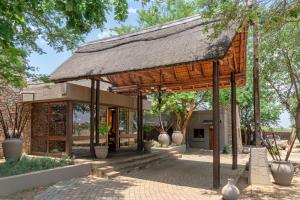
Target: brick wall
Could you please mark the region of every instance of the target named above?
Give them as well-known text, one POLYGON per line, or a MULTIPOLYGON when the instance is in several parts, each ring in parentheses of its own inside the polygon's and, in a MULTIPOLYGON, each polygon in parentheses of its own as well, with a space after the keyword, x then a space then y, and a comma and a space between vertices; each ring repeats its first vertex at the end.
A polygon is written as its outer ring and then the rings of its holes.
POLYGON ((285 140, 289 140, 290 138, 291 132, 269 132, 265 132, 266 135, 272 135, 272 133, 274 133, 274 134, 279 136, 281 139, 285 140))
MULTIPOLYGON (((14 104, 16 102, 20 102, 22 101, 22 97, 20 94, 20 92, 11 88, 8 87, 3 90, 0 90, 0 109, 6 111, 6 103, 8 103, 10 111, 15 109, 14 104)), ((23 140, 23 152, 24 152, 28 153, 30 149, 30 116, 29 119, 25 128, 24 127, 23 140)), ((4 157, 3 156, 2 142, 5 140, 3 130, 1 125, 0 127, 0 158, 4 157)), ((26 105, 25 108, 30 110, 31 109, 30 105, 26 105)), ((7 119, 8 115, 4 115, 4 119, 7 119)))

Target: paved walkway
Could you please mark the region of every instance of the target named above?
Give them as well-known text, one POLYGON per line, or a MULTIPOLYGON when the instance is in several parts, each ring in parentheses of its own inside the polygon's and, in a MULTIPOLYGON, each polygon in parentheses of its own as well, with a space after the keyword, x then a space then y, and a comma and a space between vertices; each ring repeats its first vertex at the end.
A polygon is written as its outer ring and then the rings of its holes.
MULTIPOLYGON (((34 198, 37 200, 65 200, 70 199, 74 200, 79 199, 112 199, 145 200, 176 200, 209 199, 220 199, 220 191, 212 190, 212 152, 208 151, 203 151, 195 150, 184 155, 182 159, 169 161, 165 161, 161 164, 137 171, 109 180, 92 177, 79 178, 60 182, 50 187, 45 191, 39 194, 34 198)), ((248 155, 240 155, 239 161, 244 165, 239 165, 239 170, 231 170, 231 155, 221 155, 221 181, 223 186, 226 182, 227 178, 236 178, 246 163, 248 155)))

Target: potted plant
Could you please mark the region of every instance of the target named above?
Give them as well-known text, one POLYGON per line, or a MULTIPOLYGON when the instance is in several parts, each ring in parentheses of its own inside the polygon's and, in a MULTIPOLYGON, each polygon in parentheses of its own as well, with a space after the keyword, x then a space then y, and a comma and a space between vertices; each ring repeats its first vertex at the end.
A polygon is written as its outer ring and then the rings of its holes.
POLYGON ((183 135, 181 130, 180 132, 180 125, 181 121, 177 119, 179 117, 176 117, 177 121, 176 119, 176 128, 172 135, 172 141, 177 145, 181 145, 181 144, 183 140, 183 135))
POLYGON ((158 142, 162 145, 160 146, 166 147, 168 146, 170 142, 170 138, 167 132, 171 127, 172 125, 172 123, 168 125, 165 127, 162 121, 161 112, 159 116, 160 124, 160 128, 156 130, 160 131, 158 132, 160 133, 158 137, 158 142))
POLYGON ((143 141, 144 145, 144 151, 147 152, 151 152, 152 143, 152 139, 151 141, 148 136, 151 131, 152 131, 152 127, 149 125, 145 125, 144 124, 143 129, 145 136, 145 140, 143 141))
MULTIPOLYGON (((100 142, 100 144, 94 146, 96 157, 102 159, 106 158, 108 154, 108 148, 107 141, 103 146, 100 142)), ((105 124, 106 125, 100 125, 99 128, 99 134, 102 136, 107 136, 111 128, 109 125, 105 124)))
POLYGON ((3 150, 4 156, 6 160, 19 160, 22 154, 22 134, 28 120, 30 113, 29 111, 25 109, 23 104, 19 104, 15 103, 15 105, 11 106, 10 107, 7 103, 2 106, 3 109, 0 109, 0 123, 2 127, 2 129, 4 133, 5 139, 2 143, 3 150))
POLYGON ((276 139, 273 132, 273 142, 270 142, 268 138, 266 138, 263 142, 271 156, 272 156, 273 160, 270 165, 271 173, 276 184, 281 185, 287 186, 291 184, 294 174, 294 169, 293 164, 289 161, 289 157, 296 139, 297 138, 295 128, 291 135, 290 141, 291 141, 290 145, 288 147, 287 153, 284 159, 282 159, 280 153, 280 149, 277 145, 276 139))

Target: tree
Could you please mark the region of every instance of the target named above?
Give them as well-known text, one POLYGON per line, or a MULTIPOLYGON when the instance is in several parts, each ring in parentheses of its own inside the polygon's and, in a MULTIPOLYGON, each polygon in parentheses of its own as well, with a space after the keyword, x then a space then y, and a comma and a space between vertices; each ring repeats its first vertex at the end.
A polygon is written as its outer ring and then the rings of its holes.
MULTIPOLYGON (((240 88, 237 88, 237 104, 240 110, 240 115, 241 131, 244 137, 246 144, 250 144, 250 139, 252 134, 254 130, 254 116, 253 93, 253 84, 252 69, 247 67, 246 78, 247 76, 246 85, 240 88)), ((267 87, 261 87, 261 102, 260 106, 261 112, 261 125, 265 127, 273 127, 278 124, 278 122, 282 108, 281 104, 277 100, 277 96, 267 87)), ((220 91, 220 101, 221 105, 226 106, 230 106, 231 98, 230 89, 224 89, 220 91)), ((250 50, 248 57, 249 57, 248 62, 248 67, 252 62, 252 53, 250 50)), ((212 97, 210 93, 205 101, 212 102, 212 97)), ((262 78, 260 81, 262 86, 266 85, 266 80, 262 78)), ((210 107, 212 106, 210 103, 210 107)))
POLYGON ((296 128, 298 139, 300 139, 300 48, 299 44, 300 32, 300 23, 289 23, 280 29, 271 33, 265 34, 261 41, 261 53, 263 62, 262 63, 263 76, 267 81, 268 85, 277 96, 279 100, 285 107, 292 117, 293 124, 296 128))
POLYGON ((254 115, 256 139, 256 145, 260 145, 259 131, 261 127, 260 104, 259 65, 259 32, 262 31, 266 32, 278 29, 287 23, 294 22, 299 22, 298 14, 300 10, 300 1, 298 0, 285 1, 279 0, 261 0, 257 2, 256 0, 247 1, 233 0, 225 1, 219 0, 214 1, 207 1, 203 9, 202 15, 204 18, 213 19, 222 17, 220 21, 211 25, 214 29, 212 36, 218 35, 231 21, 235 21, 242 26, 246 24, 252 24, 253 28, 253 89, 254 115))
POLYGON ((183 140, 186 140, 186 130, 191 117, 194 110, 205 107, 206 102, 204 100, 208 92, 178 92, 176 93, 163 93, 161 97, 161 102, 159 99, 158 95, 154 95, 154 97, 152 101, 152 110, 154 114, 158 114, 162 112, 165 113, 174 113, 175 115, 176 122, 175 127, 176 130, 182 131, 183 134, 185 139, 183 140))
POLYGON ((0 86, 11 84, 16 87, 24 86, 26 76, 33 72, 34 68, 30 67, 26 59, 31 52, 44 53, 38 44, 37 40, 43 40, 57 51, 70 50, 74 49, 79 42, 83 41, 83 35, 95 28, 102 28, 106 18, 105 16, 113 7, 116 20, 124 20, 127 16, 127 4, 126 0, 94 0, 90 1, 86 0, 77 1, 73 0, 29 0, 25 1, 19 0, 12 1, 6 0, 1 0, 0 3, 0 77, 0 86))

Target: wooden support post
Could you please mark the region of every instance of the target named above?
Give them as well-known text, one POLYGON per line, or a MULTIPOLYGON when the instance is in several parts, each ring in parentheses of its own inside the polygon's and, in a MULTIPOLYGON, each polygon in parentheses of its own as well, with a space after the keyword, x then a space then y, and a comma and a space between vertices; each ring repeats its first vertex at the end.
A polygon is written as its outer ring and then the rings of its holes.
POLYGON ((140 90, 138 88, 137 95, 137 118, 138 130, 137 141, 138 145, 137 150, 140 152, 144 151, 143 150, 143 115, 142 94, 140 90))
POLYGON ((95 133, 96 131, 96 145, 99 145, 99 127, 100 119, 99 121, 100 107, 100 80, 96 80, 96 123, 95 125, 96 129, 95 133))
POLYGON ((214 131, 213 144, 213 188, 217 189, 218 188, 220 187, 220 138, 220 131, 219 129, 220 119, 219 90, 219 62, 217 61, 213 61, 213 127, 214 131))
POLYGON ((94 110, 94 106, 95 90, 95 80, 93 79, 91 79, 91 88, 90 93, 91 91, 90 98, 90 151, 91 155, 94 159, 95 156, 94 145, 94 133, 95 127, 94 110))
POLYGON ((237 132, 236 115, 236 84, 235 75, 233 71, 231 74, 231 117, 232 135, 232 169, 237 169, 237 132))
POLYGON ((72 141, 73 125, 73 106, 72 101, 67 101, 67 108, 66 125, 66 147, 65 145, 66 152, 69 156, 72 152, 72 141))

